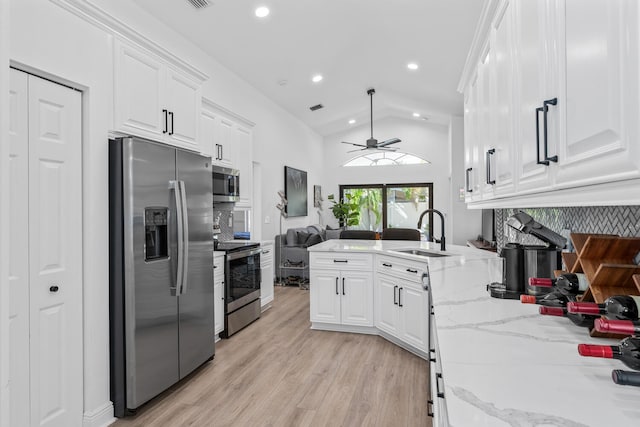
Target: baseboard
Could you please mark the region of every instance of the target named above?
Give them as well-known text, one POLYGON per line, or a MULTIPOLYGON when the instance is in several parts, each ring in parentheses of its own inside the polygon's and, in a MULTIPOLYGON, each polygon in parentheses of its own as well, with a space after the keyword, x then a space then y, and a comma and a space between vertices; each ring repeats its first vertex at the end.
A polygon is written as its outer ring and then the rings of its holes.
POLYGON ((114 414, 114 410, 112 402, 108 401, 100 408, 94 411, 90 412, 85 412, 83 415, 83 427, 104 427, 108 426, 116 421, 116 418, 112 415, 114 414))

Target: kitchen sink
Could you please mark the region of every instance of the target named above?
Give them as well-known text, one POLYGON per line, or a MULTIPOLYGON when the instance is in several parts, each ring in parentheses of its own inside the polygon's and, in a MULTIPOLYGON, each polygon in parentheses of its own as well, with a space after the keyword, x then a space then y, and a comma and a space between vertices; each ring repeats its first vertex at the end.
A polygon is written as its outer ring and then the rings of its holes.
POLYGON ((451 255, 440 252, 437 252, 420 249, 398 249, 393 251, 398 252, 405 253, 415 255, 427 257, 446 257, 451 255))

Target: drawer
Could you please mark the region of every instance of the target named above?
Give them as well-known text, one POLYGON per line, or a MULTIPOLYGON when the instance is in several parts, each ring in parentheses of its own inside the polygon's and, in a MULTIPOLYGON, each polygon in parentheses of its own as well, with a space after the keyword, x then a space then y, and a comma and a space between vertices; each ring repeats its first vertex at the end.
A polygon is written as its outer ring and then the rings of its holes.
POLYGON ((390 274, 396 277, 400 277, 413 282, 421 284, 422 282, 422 274, 428 272, 428 264, 425 262, 416 262, 407 260, 400 258, 383 255, 378 255, 376 258, 376 272, 390 274))
POLYGON ((311 268, 318 269, 358 270, 363 270, 372 271, 373 265, 373 254, 344 253, 336 252, 329 253, 312 252, 310 255, 310 262, 311 268))

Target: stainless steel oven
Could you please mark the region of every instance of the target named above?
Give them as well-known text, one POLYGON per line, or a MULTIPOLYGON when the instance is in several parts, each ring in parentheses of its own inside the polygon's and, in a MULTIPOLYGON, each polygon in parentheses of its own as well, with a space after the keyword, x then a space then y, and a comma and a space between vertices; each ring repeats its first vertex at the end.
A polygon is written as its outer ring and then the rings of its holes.
POLYGON ((260 256, 261 250, 258 243, 246 242, 221 242, 217 249, 225 251, 225 329, 222 336, 227 338, 259 318, 261 313, 260 294, 261 273, 260 264, 260 256))

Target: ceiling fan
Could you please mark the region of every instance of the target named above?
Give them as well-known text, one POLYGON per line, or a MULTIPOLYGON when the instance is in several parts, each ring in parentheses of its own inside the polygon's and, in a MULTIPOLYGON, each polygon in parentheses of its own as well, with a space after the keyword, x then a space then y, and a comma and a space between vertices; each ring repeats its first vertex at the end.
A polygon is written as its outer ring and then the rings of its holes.
POLYGON ((371 113, 370 111, 371 119, 370 121, 371 125, 371 137, 366 140, 366 145, 349 142, 342 141, 342 143, 353 145, 353 146, 364 147, 359 149, 349 151, 349 152, 360 151, 368 149, 380 150, 385 151, 396 151, 396 149, 388 146, 402 141, 398 138, 393 138, 380 142, 376 139, 373 138, 373 94, 375 93, 375 89, 371 88, 367 90, 367 93, 370 97, 371 113))

